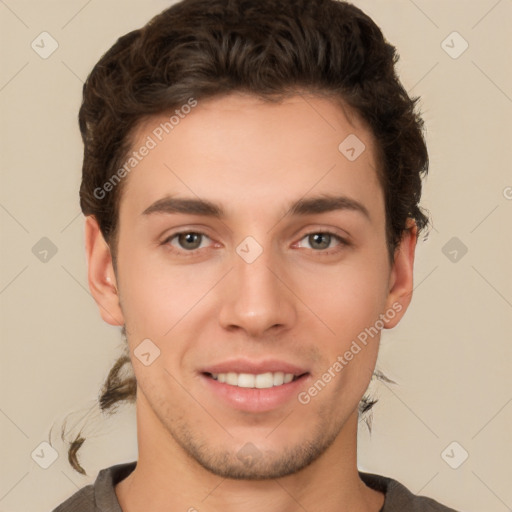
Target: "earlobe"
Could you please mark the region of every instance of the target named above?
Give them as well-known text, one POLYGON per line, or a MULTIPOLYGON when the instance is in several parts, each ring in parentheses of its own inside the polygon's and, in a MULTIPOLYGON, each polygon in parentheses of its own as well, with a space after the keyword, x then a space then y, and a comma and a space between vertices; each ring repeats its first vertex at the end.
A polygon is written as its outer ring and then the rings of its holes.
POLYGON ((104 321, 111 325, 118 326, 124 325, 124 319, 120 306, 116 278, 113 267, 110 249, 103 236, 95 218, 93 215, 86 217, 85 226, 85 241, 88 270, 88 282, 90 291, 98 306, 102 317, 104 321))
POLYGON ((389 287, 389 291, 386 303, 386 313, 385 328, 393 328, 398 324, 408 307, 412 298, 413 286, 413 274, 415 250, 417 241, 417 227, 414 219, 409 219, 400 243, 395 252, 395 257, 390 274, 389 287), (393 311, 393 314, 386 314, 393 311))

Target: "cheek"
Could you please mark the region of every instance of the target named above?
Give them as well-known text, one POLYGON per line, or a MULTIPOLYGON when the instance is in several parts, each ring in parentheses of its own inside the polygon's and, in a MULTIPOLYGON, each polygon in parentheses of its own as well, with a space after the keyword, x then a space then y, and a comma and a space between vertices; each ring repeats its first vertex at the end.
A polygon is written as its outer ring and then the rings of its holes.
POLYGON ((371 265, 359 264, 355 265, 341 264, 337 267, 333 267, 328 271, 320 271, 299 277, 297 287, 301 290, 300 297, 304 297, 304 304, 310 308, 325 325, 339 342, 345 343, 355 337, 364 329, 375 323, 385 304, 387 293, 387 284, 388 276, 385 268, 377 264, 371 265))
POLYGON ((119 260, 119 276, 122 307, 126 322, 138 331, 145 329, 145 336, 161 337, 179 321, 192 310, 197 303, 215 284, 217 273, 212 265, 185 265, 181 266, 166 264, 160 248, 153 252, 149 251, 138 250, 127 245, 123 251, 130 256, 119 260))

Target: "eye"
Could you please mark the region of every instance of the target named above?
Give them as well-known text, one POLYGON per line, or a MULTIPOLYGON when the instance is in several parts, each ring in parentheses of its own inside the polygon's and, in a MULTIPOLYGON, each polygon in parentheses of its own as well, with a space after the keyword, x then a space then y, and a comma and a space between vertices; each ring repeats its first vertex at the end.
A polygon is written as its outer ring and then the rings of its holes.
POLYGON ((186 252, 191 252, 202 248, 202 242, 206 239, 211 240, 208 236, 202 233, 189 231, 185 232, 176 233, 168 237, 163 243, 163 245, 170 245, 173 249, 177 249, 178 251, 183 250, 186 252))
POLYGON ((301 240, 306 240, 312 250, 325 253, 330 254, 339 250, 344 246, 349 245, 348 242, 335 233, 329 232, 324 232, 320 231, 318 232, 313 232, 305 235, 301 240), (333 251, 330 251, 325 250, 332 248, 334 242, 338 242, 333 251))
MULTIPOLYGON (((350 245, 347 241, 335 233, 322 231, 307 233, 298 243, 298 247, 303 247, 302 241, 306 240, 310 250, 324 254, 330 254, 338 252, 345 246, 350 245)), ((162 245, 170 246, 174 251, 179 252, 192 253, 208 246, 205 241, 212 240, 205 234, 200 232, 190 231, 185 231, 172 234, 162 242, 162 245)))

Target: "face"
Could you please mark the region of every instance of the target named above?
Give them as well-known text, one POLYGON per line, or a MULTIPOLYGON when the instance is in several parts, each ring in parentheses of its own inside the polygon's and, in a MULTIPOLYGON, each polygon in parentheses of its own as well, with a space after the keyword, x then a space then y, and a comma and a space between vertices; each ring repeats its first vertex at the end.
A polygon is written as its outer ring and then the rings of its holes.
POLYGON ((357 406, 368 385, 375 366, 381 329, 394 326, 404 313, 410 298, 415 237, 414 227, 404 240, 393 264, 388 260, 383 193, 377 178, 373 134, 359 121, 332 101, 313 96, 296 96, 276 105, 238 94, 199 103, 167 133, 160 128, 170 116, 151 117, 136 133, 133 150, 152 144, 126 177, 120 205, 117 268, 114 276, 108 250, 91 217, 87 226, 90 261, 90 283, 105 320, 116 325, 125 325, 138 387, 137 405, 144 436, 178 448, 215 474, 233 478, 274 478, 294 473, 318 458, 357 424, 357 406))

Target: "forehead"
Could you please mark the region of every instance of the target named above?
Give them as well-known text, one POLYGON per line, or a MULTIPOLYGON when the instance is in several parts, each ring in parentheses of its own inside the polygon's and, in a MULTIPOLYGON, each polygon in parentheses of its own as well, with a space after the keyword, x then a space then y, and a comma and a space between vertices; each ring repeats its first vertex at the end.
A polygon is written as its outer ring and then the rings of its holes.
MULTIPOLYGON (((275 204, 274 199, 281 196, 285 203, 311 192, 322 193, 343 193, 372 201, 370 196, 380 192, 373 134, 349 108, 338 102, 317 96, 299 94, 277 103, 271 103, 252 96, 238 93, 205 101, 198 100, 193 107, 188 106, 148 118, 135 131, 131 150, 139 153, 127 179, 121 201, 121 211, 127 208, 142 211, 165 194, 204 197, 226 204, 227 211, 237 205, 248 208, 265 200, 271 208, 275 204), (141 151, 145 146, 152 149, 141 151)), ((378 198, 374 198, 374 203, 379 206, 378 198)))

